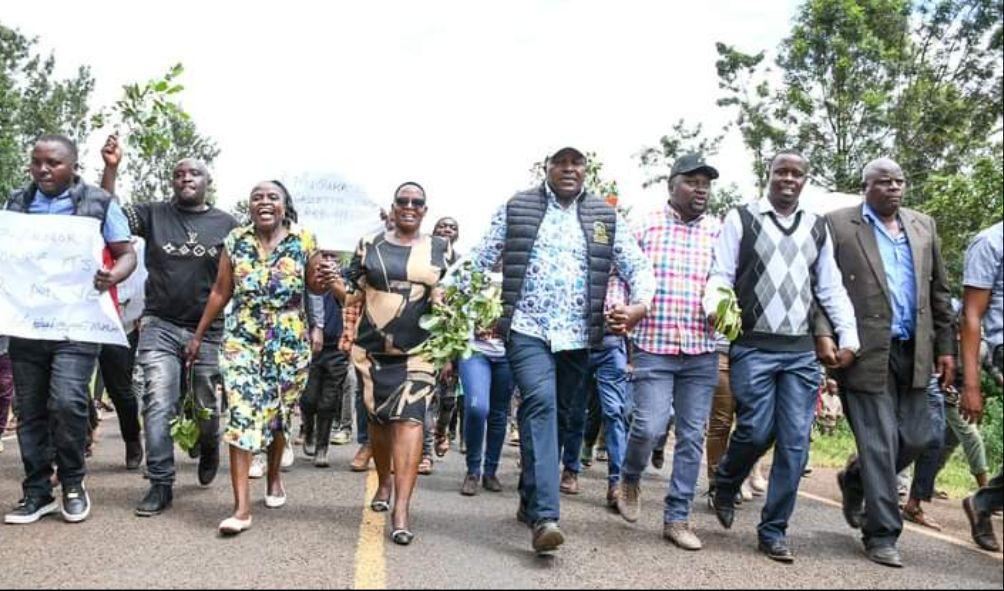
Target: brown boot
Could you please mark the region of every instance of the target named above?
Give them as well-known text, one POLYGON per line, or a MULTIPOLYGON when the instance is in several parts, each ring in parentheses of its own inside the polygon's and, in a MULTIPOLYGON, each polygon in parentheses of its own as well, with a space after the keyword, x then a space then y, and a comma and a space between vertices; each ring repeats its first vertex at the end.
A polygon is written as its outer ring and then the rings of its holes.
POLYGON ((350 469, 355 472, 362 472, 367 471, 373 454, 371 446, 367 443, 360 446, 360 447, 350 465, 350 469))
POLYGON ((569 470, 565 469, 562 474, 559 489, 562 494, 575 495, 579 494, 578 474, 569 470))
POLYGON ((612 483, 608 485, 608 490, 606 498, 607 508, 616 509, 618 501, 621 497, 621 491, 618 483, 612 483))

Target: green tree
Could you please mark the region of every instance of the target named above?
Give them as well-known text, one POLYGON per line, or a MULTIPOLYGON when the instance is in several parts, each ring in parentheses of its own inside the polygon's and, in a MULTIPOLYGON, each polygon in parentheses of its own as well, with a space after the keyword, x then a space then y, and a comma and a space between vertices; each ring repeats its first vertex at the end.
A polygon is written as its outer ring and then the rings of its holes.
MULTIPOLYGON (((124 95, 102 117, 110 120, 115 133, 123 135, 125 143, 125 175, 129 181, 130 193, 133 202, 168 200, 172 197, 171 176, 174 165, 183 158, 196 158, 211 166, 220 152, 214 140, 200 133, 189 115, 176 99, 184 88, 177 80, 183 72, 183 65, 175 64, 162 78, 150 80, 143 84, 130 84, 123 87, 124 95)), ((209 199, 213 200, 213 189, 211 185, 209 199)))
POLYGON ((927 187, 932 196, 921 205, 921 209, 937 220, 947 270, 951 284, 959 293, 962 280, 964 252, 973 235, 1001 220, 1004 209, 1004 144, 998 142, 991 148, 986 150, 966 171, 933 174, 927 181, 927 187))
POLYGON ((1002 12, 1000 0, 807 0, 798 8, 791 34, 780 44, 774 73, 764 61, 763 53, 747 54, 719 42, 717 68, 723 96, 718 105, 735 110, 735 123, 754 158, 755 175, 763 185, 765 157, 781 145, 800 148, 811 161, 814 180, 828 189, 849 192, 859 191, 861 167, 875 156, 888 155, 899 161, 913 184, 910 203, 917 205, 932 197, 928 177, 964 171, 1001 131, 1002 12))
POLYGON ((94 86, 94 80, 86 66, 81 66, 73 77, 62 79, 54 78, 55 60, 54 55, 42 56, 35 51, 36 38, 28 38, 18 31, 0 24, 0 200, 5 200, 12 190, 24 184, 27 180, 26 171, 30 147, 39 136, 48 133, 61 133, 82 144, 94 124, 89 116, 89 99, 94 86))

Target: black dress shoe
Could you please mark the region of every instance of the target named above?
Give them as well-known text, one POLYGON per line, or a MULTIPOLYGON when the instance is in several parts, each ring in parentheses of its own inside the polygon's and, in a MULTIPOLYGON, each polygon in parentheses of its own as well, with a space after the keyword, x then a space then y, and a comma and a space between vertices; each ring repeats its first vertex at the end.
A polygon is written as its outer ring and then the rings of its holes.
POLYGON ((134 512, 136 516, 146 517, 158 515, 171 506, 173 498, 173 493, 171 485, 157 484, 153 484, 144 498, 135 508, 134 512))
POLYGON ((715 514, 720 524, 726 529, 731 529, 734 519, 735 513, 734 504, 728 500, 724 500, 714 493, 709 499, 709 503, 715 514))
POLYGON ((539 554, 553 552, 564 543, 564 538, 563 534, 558 526, 557 522, 550 520, 542 520, 534 526, 533 531, 532 545, 535 552, 539 554))
POLYGON ((996 552, 1000 552, 1001 548, 997 542, 992 528, 991 513, 980 513, 973 504, 973 497, 971 496, 963 500, 962 505, 971 527, 971 534, 975 543, 985 550, 996 552))
POLYGON ((837 480, 842 496, 842 509, 845 520, 850 527, 854 529, 860 529, 862 524, 862 508, 864 500, 862 495, 855 491, 851 491, 846 484, 846 474, 844 470, 837 473, 837 480))
POLYGON ((74 485, 63 485, 62 504, 61 512, 65 521, 71 523, 77 523, 86 520, 89 515, 91 505, 90 504, 89 497, 82 483, 74 485))
POLYGON ((877 546, 865 549, 867 557, 874 562, 886 566, 898 568, 903 567, 901 556, 898 550, 895 546, 877 546))
POLYGON ((770 542, 760 540, 758 544, 758 550, 763 553, 769 558, 778 562, 789 564, 794 562, 794 557, 786 540, 781 540, 770 542))
POLYGON ((137 441, 133 442, 126 442, 126 470, 135 470, 139 468, 143 458, 143 447, 141 441, 137 441))
POLYGON ((651 464, 655 469, 660 470, 664 467, 665 459, 665 454, 664 450, 653 450, 651 457, 651 464))
POLYGON ((198 483, 206 487, 213 481, 216 476, 219 466, 220 459, 218 445, 201 451, 197 472, 198 483))

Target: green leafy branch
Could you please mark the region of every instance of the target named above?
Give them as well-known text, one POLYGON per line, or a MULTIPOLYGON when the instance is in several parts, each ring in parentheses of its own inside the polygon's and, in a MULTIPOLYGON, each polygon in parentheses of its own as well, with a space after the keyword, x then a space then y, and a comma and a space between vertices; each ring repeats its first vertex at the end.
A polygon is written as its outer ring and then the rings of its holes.
POLYGON ((197 420, 203 421, 212 418, 212 413, 211 409, 203 407, 197 402, 191 388, 188 388, 183 397, 181 410, 178 414, 170 423, 170 434, 173 440, 181 450, 186 452, 195 447, 199 440, 200 432, 197 420))
POLYGON ((738 304, 737 296, 733 290, 725 287, 719 287, 718 291, 721 297, 716 308, 715 330, 726 337, 730 342, 734 341, 742 334, 742 320, 741 316, 742 312, 738 304))
POLYGON ((434 305, 431 313, 421 316, 419 326, 430 333, 428 339, 410 352, 420 355, 433 364, 436 370, 442 369, 451 360, 460 358, 467 359, 474 351, 470 343, 471 334, 490 330, 502 314, 501 292, 498 286, 492 285, 488 274, 472 270, 470 261, 461 264, 459 282, 468 288, 463 290, 454 284, 446 288, 442 304, 434 305))

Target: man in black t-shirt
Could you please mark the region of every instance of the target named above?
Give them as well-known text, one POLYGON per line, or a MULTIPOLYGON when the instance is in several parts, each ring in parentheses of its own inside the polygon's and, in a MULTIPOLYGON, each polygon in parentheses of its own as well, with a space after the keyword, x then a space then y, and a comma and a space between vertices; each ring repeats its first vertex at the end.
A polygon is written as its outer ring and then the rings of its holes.
MULTIPOLYGON (((139 516, 155 516, 171 506, 175 473, 170 423, 179 410, 182 391, 187 388, 193 392, 198 408, 210 409, 211 417, 200 422, 198 481, 207 486, 215 477, 219 464, 220 419, 222 386, 218 357, 222 331, 222 318, 217 318, 206 335, 197 361, 187 372, 184 365, 185 346, 195 331, 215 280, 225 237, 239 224, 232 215, 206 204, 206 191, 211 179, 205 164, 193 159, 183 159, 174 167, 172 175, 173 199, 169 202, 143 203, 124 207, 132 233, 146 240, 145 262, 148 273, 144 316, 141 321, 137 360, 145 376, 143 414, 150 490, 134 511, 139 516)), ((102 187, 113 189, 121 154, 116 138, 111 136, 102 151, 105 165, 102 187)))

